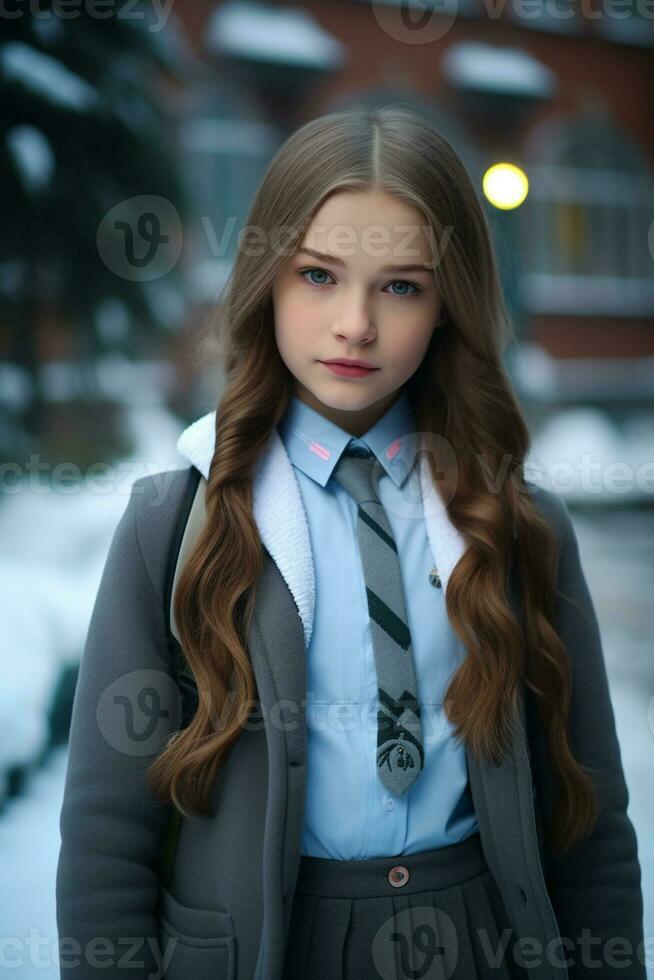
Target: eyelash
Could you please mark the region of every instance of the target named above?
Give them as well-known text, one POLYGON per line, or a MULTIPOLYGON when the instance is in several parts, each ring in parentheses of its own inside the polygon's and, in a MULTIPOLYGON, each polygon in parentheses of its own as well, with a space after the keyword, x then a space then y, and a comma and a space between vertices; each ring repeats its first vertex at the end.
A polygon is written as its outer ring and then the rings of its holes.
MULTIPOLYGON (((328 276, 332 274, 322 267, 311 266, 295 270, 297 274, 304 283, 310 287, 320 289, 324 287, 328 283, 314 283, 305 278, 306 273, 317 271, 325 272, 328 276)), ((422 287, 413 280, 405 279, 395 279, 386 285, 389 285, 400 282, 405 283, 413 287, 414 292, 405 294, 396 294, 390 293, 394 298, 402 300, 411 298, 416 296, 422 291, 422 287)))

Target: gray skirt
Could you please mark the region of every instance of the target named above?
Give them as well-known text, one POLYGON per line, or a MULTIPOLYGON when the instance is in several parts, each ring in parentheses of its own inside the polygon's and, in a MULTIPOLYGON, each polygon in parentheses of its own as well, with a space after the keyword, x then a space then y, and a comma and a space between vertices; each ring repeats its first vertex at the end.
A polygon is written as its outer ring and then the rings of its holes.
POLYGON ((360 860, 334 860, 302 855, 294 898, 282 980, 511 980, 528 975, 514 960, 515 933, 510 926, 497 885, 484 857, 478 832, 459 843, 413 854, 360 860))

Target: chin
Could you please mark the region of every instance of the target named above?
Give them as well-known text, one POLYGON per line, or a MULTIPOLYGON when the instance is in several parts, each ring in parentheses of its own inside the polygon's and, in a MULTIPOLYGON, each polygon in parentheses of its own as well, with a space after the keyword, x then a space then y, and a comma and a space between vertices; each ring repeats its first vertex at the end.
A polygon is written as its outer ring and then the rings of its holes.
POLYGON ((369 396, 363 398, 329 398, 326 396, 320 399, 325 405, 335 410, 346 412, 355 412, 362 411, 379 401, 382 396, 369 396))

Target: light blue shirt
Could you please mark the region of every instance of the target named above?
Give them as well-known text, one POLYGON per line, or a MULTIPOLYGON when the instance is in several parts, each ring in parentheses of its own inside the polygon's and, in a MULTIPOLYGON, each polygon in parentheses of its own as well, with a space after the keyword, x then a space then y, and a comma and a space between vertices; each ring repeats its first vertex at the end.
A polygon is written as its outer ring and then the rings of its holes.
POLYGON ((294 396, 277 428, 294 468, 307 516, 315 569, 316 596, 313 632, 307 653, 307 779, 302 854, 345 860, 410 854, 459 842, 479 829, 470 792, 465 747, 456 742, 441 703, 448 681, 461 662, 465 650, 448 622, 443 592, 428 581, 434 563, 424 521, 406 513, 402 488, 414 457, 405 437, 416 431, 409 395, 403 390, 388 411, 359 440, 294 396), (353 498, 330 476, 349 442, 370 448, 384 468, 376 486, 397 544, 413 650, 421 709, 424 755, 424 770, 406 794, 392 795, 380 781, 376 763, 377 723, 377 680, 363 573, 356 533, 357 507, 353 498))

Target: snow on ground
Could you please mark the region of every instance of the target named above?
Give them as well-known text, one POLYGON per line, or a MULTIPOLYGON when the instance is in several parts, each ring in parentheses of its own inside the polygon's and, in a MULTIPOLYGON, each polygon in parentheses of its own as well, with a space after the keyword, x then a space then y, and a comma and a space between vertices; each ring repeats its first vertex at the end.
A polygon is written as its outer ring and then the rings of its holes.
POLYGON ((55 895, 54 894, 58 853, 60 845, 59 816, 62 802, 67 752, 66 747, 59 747, 49 755, 45 764, 37 770, 30 782, 29 791, 10 800, 0 822, 0 892, 3 896, 2 911, 2 943, 0 947, 0 970, 20 980, 59 980, 55 895))
MULTIPOLYGON (((133 404, 126 404, 126 423, 135 442, 134 454, 109 469, 109 478, 80 484, 73 491, 53 488, 43 478, 16 492, 5 493, 0 511, 0 621, 3 627, 3 655, 0 659, 0 717, 4 735, 0 745, 0 772, 4 773, 7 765, 30 761, 47 742, 46 712, 60 666, 79 660, 112 535, 128 501, 131 484, 140 476, 186 465, 174 447, 184 424, 159 405, 140 402, 136 391, 133 404)), ((59 978, 54 886, 60 841, 58 820, 62 800, 67 751, 65 747, 51 752, 44 766, 34 771, 23 794, 9 799, 0 818, 0 892, 3 896, 0 971, 11 970, 14 978, 59 978)))
POLYGON ((47 712, 61 666, 79 661, 111 538, 126 506, 133 481, 143 475, 184 465, 184 461, 177 453, 174 445, 184 425, 158 405, 127 408, 127 421, 135 443, 134 455, 111 467, 104 476, 69 487, 62 481, 55 485, 33 471, 19 488, 4 494, 0 515, 0 539, 3 545, 0 560, 0 621, 3 625, 3 655, 0 659, 0 713, 4 734, 0 747, 0 774, 4 774, 8 766, 33 759, 47 740, 47 712))

